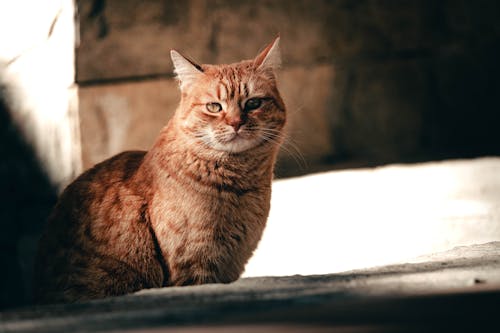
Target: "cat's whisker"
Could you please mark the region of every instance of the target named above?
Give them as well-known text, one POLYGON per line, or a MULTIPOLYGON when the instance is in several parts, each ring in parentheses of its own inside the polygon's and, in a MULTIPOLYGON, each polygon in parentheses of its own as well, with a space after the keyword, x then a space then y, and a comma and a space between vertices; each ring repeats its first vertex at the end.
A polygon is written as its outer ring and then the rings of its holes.
POLYGON ((303 169, 307 168, 307 162, 303 156, 298 148, 292 143, 286 140, 284 141, 280 138, 276 136, 267 135, 263 135, 262 138, 263 139, 268 142, 273 142, 271 143, 277 144, 282 143, 281 145, 281 149, 293 159, 301 169, 303 169))
POLYGON ((307 168, 307 162, 297 145, 293 142, 289 136, 279 131, 274 129, 264 128, 260 128, 260 130, 264 136, 268 139, 272 139, 274 143, 282 143, 281 149, 289 155, 297 164, 300 168, 305 169, 307 168))

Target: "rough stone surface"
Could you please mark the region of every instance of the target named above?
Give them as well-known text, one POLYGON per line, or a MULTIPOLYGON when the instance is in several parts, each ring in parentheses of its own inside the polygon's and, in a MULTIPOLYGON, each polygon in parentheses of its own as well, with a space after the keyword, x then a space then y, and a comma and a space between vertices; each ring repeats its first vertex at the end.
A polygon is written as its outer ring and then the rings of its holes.
POLYGON ((290 120, 291 138, 307 163, 297 163, 290 153, 281 155, 278 174, 286 177, 334 167, 333 162, 346 162, 355 165, 454 157, 464 157, 499 154, 500 132, 495 130, 495 124, 500 122, 497 97, 500 91, 499 5, 495 2, 459 1, 377 1, 373 0, 349 1, 228 1, 179 1, 97 0, 93 1, 79 1, 81 41, 77 51, 77 81, 83 84, 91 85, 109 81, 147 80, 172 76, 172 66, 167 52, 173 47, 201 62, 210 63, 227 63, 250 58, 280 32, 282 38, 283 67, 282 82, 286 103, 292 112, 301 113, 290 120))
POLYGON ((335 111, 332 104, 332 90, 335 75, 333 66, 325 65, 308 68, 302 67, 286 68, 279 73, 279 87, 287 106, 288 116, 288 122, 286 132, 287 139, 284 144, 280 158, 280 166, 289 166, 293 168, 308 167, 303 163, 315 163, 333 150, 330 135, 333 127, 329 120, 335 111), (303 161, 303 156, 307 157, 307 162, 303 161))
POLYGON ((339 84, 339 92, 334 100, 340 114, 334 123, 334 145, 347 152, 384 159, 392 159, 402 156, 416 154, 421 147, 421 134, 423 130, 423 110, 427 110, 430 106, 427 93, 426 82, 421 66, 414 61, 399 61, 387 63, 358 65, 338 72, 336 79, 339 84), (340 142, 335 142, 336 137, 340 142))
POLYGON ((84 169, 89 167, 122 151, 129 150, 147 150, 151 147, 163 126, 165 126, 177 107, 180 97, 176 82, 172 79, 158 79, 150 81, 82 87, 80 89, 80 110, 85 110, 81 114, 82 153, 84 169))
POLYGON ((77 97, 74 81, 74 42, 73 1, 26 0, 13 2, 0 2, 0 194, 0 283, 0 309, 29 302, 32 266, 39 234, 59 191, 81 170, 80 138, 78 128, 78 111, 75 106, 77 97))
POLYGON ((130 330, 139 331, 146 329, 206 329, 215 331, 231 328, 240 333, 249 325, 256 325, 254 331, 264 331, 276 325, 284 330, 298 324, 302 325, 303 331, 315 331, 319 328, 351 327, 352 331, 359 332, 382 325, 378 331, 387 331, 387 327, 392 327, 391 331, 406 331, 405 327, 423 326, 432 331, 442 329, 441 324, 449 328, 474 323, 478 328, 494 322, 489 317, 496 309, 492 307, 500 289, 500 242, 485 244, 456 249, 442 254, 435 254, 429 262, 389 266, 329 275, 247 278, 228 285, 208 285, 193 287, 181 287, 145 290, 131 295, 65 306, 59 305, 21 309, 0 314, 0 332, 60 332, 64 331, 83 332, 130 330))
POLYGON ((81 42, 78 51, 78 82, 172 73, 172 66, 168 56, 170 48, 176 48, 197 60, 208 63, 228 63, 251 58, 279 33, 288 36, 283 48, 283 57, 287 64, 311 64, 319 61, 330 60, 333 54, 330 44, 317 37, 325 35, 332 6, 328 1, 320 1, 313 5, 307 1, 290 2, 281 0, 273 2, 259 1, 244 1, 236 3, 229 1, 153 1, 143 2, 135 0, 116 1, 79 1, 81 33, 81 42), (301 48, 293 47, 293 41, 301 41, 301 48))
POLYGON ((0 80, 9 90, 9 106, 12 119, 29 145, 33 147, 33 150, 53 185, 61 191, 81 170, 81 159, 78 113, 76 106, 77 94, 74 84, 74 35, 75 29, 73 20, 74 6, 72 0, 63 0, 58 2, 28 0, 11 5, 3 2, 0 8, 0 45, 0 80), (35 19, 25 13, 28 6, 37 15, 35 19), (24 31, 18 36, 12 39, 12 31, 24 31), (9 51, 14 52, 15 56, 11 55, 9 51))
POLYGON ((80 44, 77 50, 77 80, 81 82, 108 79, 164 74, 169 74, 173 71, 168 51, 173 48, 181 48, 184 53, 196 59, 210 59, 208 45, 212 28, 206 14, 208 4, 202 1, 137 1, 133 0, 119 1, 77 1, 80 14, 80 44))

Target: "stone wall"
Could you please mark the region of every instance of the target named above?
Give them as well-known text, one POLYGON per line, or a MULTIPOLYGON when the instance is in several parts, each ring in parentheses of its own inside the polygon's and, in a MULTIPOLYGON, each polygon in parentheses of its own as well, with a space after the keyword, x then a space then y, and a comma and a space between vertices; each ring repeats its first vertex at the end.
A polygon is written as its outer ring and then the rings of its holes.
POLYGON ((29 301, 33 262, 37 246, 38 238, 59 191, 81 171, 81 158, 78 115, 74 82, 74 8, 72 0, 20 0, 0 2, 0 230, 0 309, 23 304, 29 301))
POLYGON ((499 5, 494 1, 391 1, 387 0, 333 1, 229 1, 201 0, 179 1, 96 0, 79 2, 81 39, 77 54, 77 79, 80 84, 80 113, 82 117, 83 159, 86 167, 121 150, 134 148, 147 149, 161 126, 170 117, 178 102, 179 95, 172 80, 169 50, 175 48, 203 63, 232 62, 252 57, 277 34, 281 33, 284 64, 279 81, 290 115, 289 142, 280 159, 278 174, 284 176, 331 167, 332 162, 351 165, 500 153, 500 131, 496 130, 500 115, 495 97, 499 91, 500 22, 499 5), (126 120, 110 122, 114 116, 126 120))

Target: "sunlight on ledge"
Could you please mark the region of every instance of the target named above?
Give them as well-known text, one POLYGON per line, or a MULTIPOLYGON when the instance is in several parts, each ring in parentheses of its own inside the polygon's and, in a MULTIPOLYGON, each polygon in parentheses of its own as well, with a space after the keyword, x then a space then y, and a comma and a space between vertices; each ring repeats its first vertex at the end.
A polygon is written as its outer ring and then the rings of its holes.
POLYGON ((444 251, 454 247, 500 240, 500 158, 482 158, 484 159, 440 162, 404 166, 398 165, 369 169, 331 172, 275 182, 273 188, 272 206, 267 228, 257 251, 247 266, 244 276, 311 274, 324 274, 407 261, 421 255, 444 251))

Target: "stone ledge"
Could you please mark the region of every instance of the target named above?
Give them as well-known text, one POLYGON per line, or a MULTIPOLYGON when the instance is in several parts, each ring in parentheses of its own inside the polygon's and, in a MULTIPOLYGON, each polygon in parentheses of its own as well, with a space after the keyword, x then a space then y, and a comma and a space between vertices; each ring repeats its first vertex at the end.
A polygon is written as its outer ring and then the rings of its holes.
POLYGON ((493 323, 497 307, 491 306, 500 298, 500 241, 486 244, 462 247, 430 257, 428 262, 388 266, 328 275, 248 278, 226 285, 211 285, 144 290, 132 295, 64 306, 60 305, 26 308, 0 314, 0 332, 84 332, 129 330, 142 331, 146 328, 169 329, 176 331, 182 328, 188 332, 209 331, 216 332, 223 328, 241 332, 250 327, 254 327, 249 331, 264 331, 278 325, 278 332, 299 325, 306 331, 321 332, 333 329, 350 327, 355 332, 378 328, 374 331, 397 331, 420 328, 430 331, 446 328, 458 331, 473 324, 476 329, 493 323))

